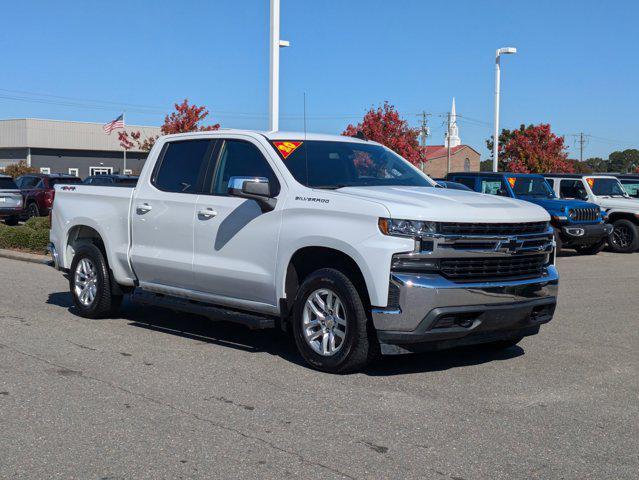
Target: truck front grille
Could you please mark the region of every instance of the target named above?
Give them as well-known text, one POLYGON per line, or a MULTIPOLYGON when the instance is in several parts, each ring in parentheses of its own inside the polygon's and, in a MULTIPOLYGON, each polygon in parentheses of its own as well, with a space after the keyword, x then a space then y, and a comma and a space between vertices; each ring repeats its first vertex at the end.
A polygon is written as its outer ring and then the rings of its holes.
POLYGON ((572 221, 578 222, 595 221, 599 219, 600 213, 599 209, 595 208, 575 208, 569 210, 569 216, 572 221))
POLYGON ((548 226, 547 222, 532 222, 528 223, 444 223, 440 224, 440 233, 447 235, 473 235, 496 236, 511 236, 525 234, 532 234, 543 233, 547 230, 548 226))
POLYGON ((441 274, 449 279, 459 281, 492 281, 512 279, 534 278, 543 275, 544 266, 547 262, 547 254, 504 257, 466 258, 442 259, 440 263, 441 274))

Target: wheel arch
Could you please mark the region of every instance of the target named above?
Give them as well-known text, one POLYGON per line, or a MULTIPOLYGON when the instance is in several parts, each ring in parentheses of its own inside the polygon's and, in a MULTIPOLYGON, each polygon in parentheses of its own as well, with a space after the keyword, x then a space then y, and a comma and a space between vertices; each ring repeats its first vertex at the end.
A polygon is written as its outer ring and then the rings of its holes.
POLYGON ((639 225, 639 219, 633 214, 628 212, 620 211, 611 211, 607 213, 609 218, 609 223, 614 223, 614 222, 622 219, 630 221, 636 225, 639 225))
POLYGON ((306 277, 316 270, 323 268, 333 268, 345 274, 353 283, 362 296, 362 300, 366 307, 370 307, 371 301, 370 277, 367 282, 367 268, 361 266, 353 256, 341 249, 327 246, 309 245, 298 248, 290 255, 284 272, 283 287, 284 296, 281 308, 285 317, 289 313, 298 289, 306 277))

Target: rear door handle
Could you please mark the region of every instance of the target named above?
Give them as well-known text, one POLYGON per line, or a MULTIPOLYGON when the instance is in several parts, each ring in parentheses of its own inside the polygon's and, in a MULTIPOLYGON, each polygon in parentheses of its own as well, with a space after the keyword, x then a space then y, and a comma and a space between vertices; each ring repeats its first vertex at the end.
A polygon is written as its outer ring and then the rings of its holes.
POLYGON ((147 203, 143 203, 145 204, 138 204, 136 207, 136 212, 139 214, 143 214, 149 212, 151 209, 152 211, 152 206, 147 203))
POLYGON ((207 218, 211 218, 216 217, 217 213, 213 208, 209 207, 206 208, 198 210, 198 216, 201 217, 207 218))

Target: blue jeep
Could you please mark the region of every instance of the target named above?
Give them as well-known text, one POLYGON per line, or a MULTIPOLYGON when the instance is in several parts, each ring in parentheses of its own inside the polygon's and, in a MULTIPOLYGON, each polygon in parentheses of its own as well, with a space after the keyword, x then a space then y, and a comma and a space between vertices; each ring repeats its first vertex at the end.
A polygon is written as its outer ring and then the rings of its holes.
POLYGON ((605 223, 605 213, 595 204, 579 200, 558 199, 555 195, 553 190, 542 175, 532 174, 477 172, 449 173, 447 179, 467 186, 476 192, 511 197, 535 203, 547 210, 551 217, 551 223, 554 228, 558 252, 562 247, 573 248, 580 254, 596 254, 604 247, 611 231, 611 226, 605 223))

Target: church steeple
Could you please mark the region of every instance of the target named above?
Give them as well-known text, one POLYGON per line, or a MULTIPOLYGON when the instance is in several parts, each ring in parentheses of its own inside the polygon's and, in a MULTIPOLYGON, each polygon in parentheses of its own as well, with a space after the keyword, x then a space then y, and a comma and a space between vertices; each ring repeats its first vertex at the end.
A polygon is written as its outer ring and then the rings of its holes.
POLYGON ((451 110, 450 115, 450 139, 448 135, 448 130, 445 134, 445 146, 447 147, 449 143, 451 148, 461 145, 461 141, 458 133, 458 129, 456 121, 456 115, 455 98, 453 97, 451 110))

